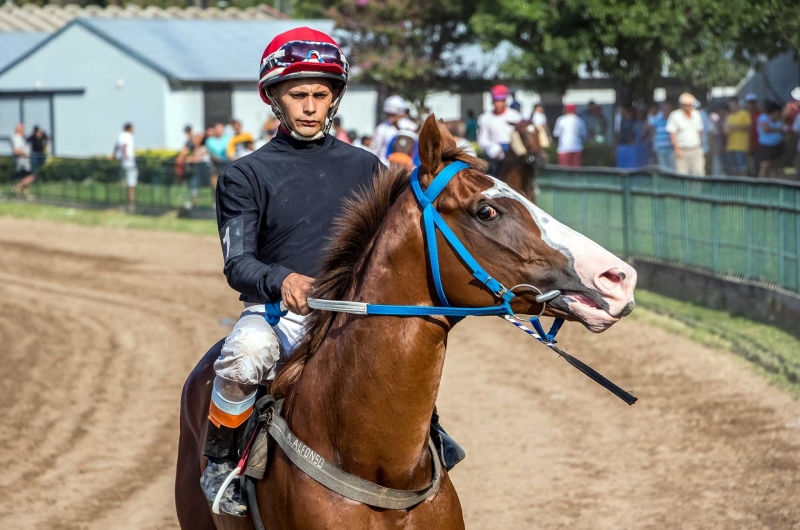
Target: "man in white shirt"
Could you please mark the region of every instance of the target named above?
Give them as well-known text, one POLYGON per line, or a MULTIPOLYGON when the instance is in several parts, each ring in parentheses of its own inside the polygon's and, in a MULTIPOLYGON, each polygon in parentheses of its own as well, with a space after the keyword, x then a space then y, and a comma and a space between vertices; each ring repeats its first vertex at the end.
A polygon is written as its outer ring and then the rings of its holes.
POLYGON ((138 169, 136 164, 135 151, 133 136, 133 125, 130 123, 126 123, 118 138, 115 148, 115 156, 120 162, 121 171, 125 179, 127 187, 128 208, 133 210, 135 202, 135 192, 138 181, 138 169))
POLYGON ((29 199, 31 198, 27 188, 34 182, 35 176, 32 169, 31 158, 31 150, 24 136, 24 125, 21 123, 15 126, 14 133, 12 140, 12 152, 15 162, 15 169, 14 178, 20 180, 10 189, 14 195, 22 195, 29 199))
POLYGON ((507 108, 507 101, 510 96, 508 88, 503 85, 497 85, 491 88, 492 103, 493 107, 492 111, 481 114, 478 119, 478 145, 490 160, 491 164, 490 171, 496 173, 500 163, 504 158, 511 141, 511 136, 515 129, 513 125, 523 120, 521 116, 516 110, 507 108))
POLYGON ((670 137, 674 150, 676 172, 683 174, 705 176, 705 159, 701 135, 704 129, 703 121, 698 111, 694 109, 695 97, 688 93, 682 93, 679 98, 680 108, 672 112, 669 116, 665 130, 670 133, 670 137))
POLYGON ((553 136, 558 138, 558 153, 559 165, 569 167, 580 167, 582 164, 581 156, 582 158, 583 142, 588 138, 588 133, 586 125, 583 119, 576 114, 576 106, 568 103, 565 107, 565 114, 559 117, 556 121, 553 131, 553 136))

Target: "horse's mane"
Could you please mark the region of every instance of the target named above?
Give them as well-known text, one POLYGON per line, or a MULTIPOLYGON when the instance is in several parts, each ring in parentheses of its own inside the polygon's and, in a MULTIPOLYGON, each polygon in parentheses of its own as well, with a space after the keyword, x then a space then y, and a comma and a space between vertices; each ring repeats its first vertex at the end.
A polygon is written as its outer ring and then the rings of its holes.
MULTIPOLYGON (((408 187, 411 169, 405 166, 393 165, 388 169, 382 168, 369 185, 356 191, 353 196, 345 200, 341 214, 333 222, 332 235, 325 251, 321 273, 314 283, 314 298, 341 300, 347 295, 356 281, 372 242, 390 209, 402 192, 408 187)), ((317 310, 312 312, 305 321, 305 333, 296 345, 290 358, 278 373, 271 387, 271 393, 277 397, 285 397, 299 378, 308 360, 314 355, 326 336, 337 313, 317 310)), ((461 149, 443 152, 442 159, 458 159, 481 171, 486 171, 486 162, 465 154, 461 149)))

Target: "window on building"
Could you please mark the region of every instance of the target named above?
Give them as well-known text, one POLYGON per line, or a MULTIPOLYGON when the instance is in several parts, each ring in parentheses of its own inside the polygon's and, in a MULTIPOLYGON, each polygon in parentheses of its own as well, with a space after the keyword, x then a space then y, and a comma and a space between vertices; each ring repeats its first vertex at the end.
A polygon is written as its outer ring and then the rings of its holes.
POLYGON ((214 125, 216 123, 227 123, 232 117, 232 85, 223 83, 208 83, 203 85, 205 123, 206 127, 214 125))

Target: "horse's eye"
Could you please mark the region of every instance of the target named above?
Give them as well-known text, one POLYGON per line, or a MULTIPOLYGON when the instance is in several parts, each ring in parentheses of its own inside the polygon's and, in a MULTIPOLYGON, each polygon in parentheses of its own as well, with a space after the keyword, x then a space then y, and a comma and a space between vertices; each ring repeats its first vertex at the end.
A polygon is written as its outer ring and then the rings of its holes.
POLYGON ((484 221, 488 221, 494 219, 499 215, 497 211, 492 207, 488 205, 483 205, 477 212, 477 216, 480 220, 484 221))

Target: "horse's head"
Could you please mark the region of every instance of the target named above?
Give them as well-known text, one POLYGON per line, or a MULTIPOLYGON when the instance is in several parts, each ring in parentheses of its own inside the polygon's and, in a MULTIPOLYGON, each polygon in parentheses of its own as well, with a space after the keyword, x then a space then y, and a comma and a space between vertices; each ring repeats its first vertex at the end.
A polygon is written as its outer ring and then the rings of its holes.
MULTIPOLYGON (((600 332, 631 312, 634 306, 633 293, 637 278, 636 271, 629 265, 589 239, 565 226, 503 183, 485 174, 485 163, 461 153, 443 123, 430 116, 421 130, 419 141, 419 155, 423 167, 420 172, 421 185, 425 188, 447 164, 457 159, 466 162, 472 168, 458 173, 439 196, 436 208, 461 241, 488 273, 508 287, 529 283, 543 292, 556 289, 562 294, 548 305, 547 314, 581 322, 591 331, 600 332)), ((474 306, 495 305, 498 300, 473 278, 452 250, 443 241, 440 246, 442 281, 450 303, 455 306, 474 306)), ((519 313, 538 314, 542 306, 533 299, 537 293, 530 288, 514 289, 516 296, 511 307, 519 313)))
POLYGON ((511 149, 516 155, 528 158, 540 168, 544 166, 547 160, 547 149, 542 145, 541 134, 547 135, 546 130, 542 130, 538 128, 529 120, 524 120, 519 122, 510 124, 514 126, 511 141, 511 149))

